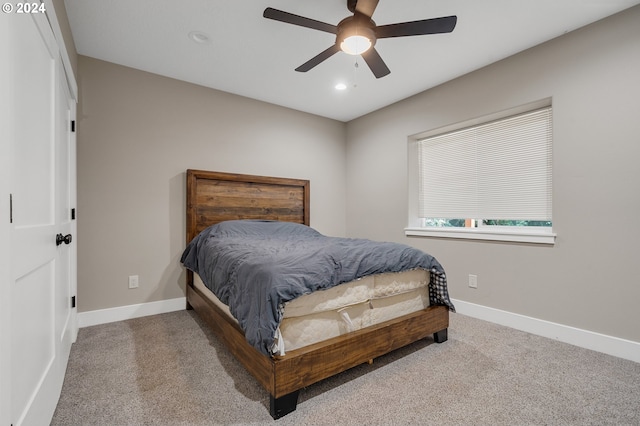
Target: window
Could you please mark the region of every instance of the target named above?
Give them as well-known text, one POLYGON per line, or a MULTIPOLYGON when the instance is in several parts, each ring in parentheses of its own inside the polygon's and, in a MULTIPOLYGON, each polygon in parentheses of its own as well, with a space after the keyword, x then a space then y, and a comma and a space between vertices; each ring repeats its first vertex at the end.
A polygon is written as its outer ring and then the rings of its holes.
POLYGON ((553 243, 552 222, 552 109, 548 104, 530 109, 478 120, 470 124, 466 123, 415 139, 410 160, 415 169, 411 179, 416 179, 415 190, 410 196, 417 198, 410 223, 406 231, 408 235, 432 235, 448 237, 553 243))

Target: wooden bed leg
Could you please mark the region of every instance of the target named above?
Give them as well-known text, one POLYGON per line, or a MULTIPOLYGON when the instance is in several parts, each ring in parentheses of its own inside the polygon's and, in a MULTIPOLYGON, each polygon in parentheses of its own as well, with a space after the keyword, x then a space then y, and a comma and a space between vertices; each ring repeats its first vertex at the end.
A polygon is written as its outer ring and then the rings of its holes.
POLYGON ((444 329, 439 331, 433 334, 434 340, 437 343, 442 343, 448 340, 447 330, 449 330, 446 328, 444 329))
POLYGON ((299 392, 299 390, 295 391, 278 398, 274 398, 271 394, 270 397, 270 413, 273 419, 277 419, 286 415, 296 410, 299 392))

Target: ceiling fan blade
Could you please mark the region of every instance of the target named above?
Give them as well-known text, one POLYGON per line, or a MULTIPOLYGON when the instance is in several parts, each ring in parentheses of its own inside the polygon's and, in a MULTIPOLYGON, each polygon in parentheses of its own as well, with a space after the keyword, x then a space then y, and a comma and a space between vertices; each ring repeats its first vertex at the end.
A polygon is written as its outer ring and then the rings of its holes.
POLYGON ((295 69, 295 71, 302 72, 306 72, 313 68, 336 53, 340 51, 340 48, 335 44, 330 47, 295 69))
POLYGON ((404 36, 421 35, 444 33, 452 32, 456 25, 457 21, 457 16, 449 16, 423 20, 400 23, 378 26, 375 31, 377 39, 383 38, 400 37, 404 36))
POLYGON ((357 0, 356 7, 356 11, 371 18, 378 4, 379 0, 357 0))
POLYGON ((295 25, 318 30, 334 34, 337 34, 337 26, 319 21, 286 12, 268 7, 263 11, 263 17, 295 25))
POLYGON ((376 78, 380 78, 386 76, 391 72, 375 48, 371 47, 370 49, 365 52, 361 55, 373 73, 376 78))

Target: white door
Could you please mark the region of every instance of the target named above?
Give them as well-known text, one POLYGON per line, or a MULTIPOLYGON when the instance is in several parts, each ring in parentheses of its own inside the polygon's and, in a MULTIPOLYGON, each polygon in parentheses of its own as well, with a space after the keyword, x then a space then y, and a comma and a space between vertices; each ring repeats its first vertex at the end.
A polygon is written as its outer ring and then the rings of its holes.
POLYGON ((71 298, 75 293, 75 223, 72 219, 71 204, 75 202, 75 139, 70 130, 70 120, 75 116, 75 106, 68 91, 63 66, 54 36, 44 15, 14 15, 9 16, 9 63, 11 148, 13 176, 10 180, 10 241, 11 261, 8 291, 2 291, 10 298, 2 303, 2 308, 9 310, 9 338, 3 333, 2 340, 3 364, 1 371, 4 375, 9 369, 9 385, 3 385, 10 393, 8 402, 3 401, 0 407, 9 410, 9 414, 3 414, 0 419, 8 418, 8 424, 43 425, 50 422, 60 394, 72 341, 75 337, 75 310, 71 305, 71 298), (56 243, 57 234, 62 235, 61 244, 56 243))
POLYGON ((10 425, 10 403, 9 396, 11 391, 10 386, 10 371, 8 342, 10 338, 11 275, 11 259, 10 240, 12 233, 12 226, 9 221, 10 209, 10 196, 13 178, 12 166, 13 146, 10 142, 12 138, 12 125, 9 116, 12 110, 10 102, 8 98, 11 88, 9 80, 10 71, 8 58, 12 49, 9 36, 12 17, 0 12, 0 425, 10 425))

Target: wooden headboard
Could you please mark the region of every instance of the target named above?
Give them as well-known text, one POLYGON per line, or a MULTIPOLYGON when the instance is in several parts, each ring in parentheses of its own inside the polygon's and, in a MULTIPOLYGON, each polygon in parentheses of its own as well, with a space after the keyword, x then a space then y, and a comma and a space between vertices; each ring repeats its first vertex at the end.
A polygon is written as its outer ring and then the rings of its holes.
POLYGON ((309 192, 309 181, 305 180, 237 174, 196 170, 187 170, 187 228, 186 237, 188 243, 203 230, 212 225, 226 220, 247 219, 255 219, 276 220, 310 225, 309 207, 310 203, 309 192))

